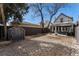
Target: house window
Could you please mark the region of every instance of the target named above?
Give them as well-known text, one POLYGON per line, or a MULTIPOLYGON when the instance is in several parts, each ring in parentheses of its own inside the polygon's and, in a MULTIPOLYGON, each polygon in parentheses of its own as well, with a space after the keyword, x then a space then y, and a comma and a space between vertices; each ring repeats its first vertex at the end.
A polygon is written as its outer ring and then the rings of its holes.
POLYGON ((63 18, 62 19, 61 17, 60 22, 63 22, 63 18))

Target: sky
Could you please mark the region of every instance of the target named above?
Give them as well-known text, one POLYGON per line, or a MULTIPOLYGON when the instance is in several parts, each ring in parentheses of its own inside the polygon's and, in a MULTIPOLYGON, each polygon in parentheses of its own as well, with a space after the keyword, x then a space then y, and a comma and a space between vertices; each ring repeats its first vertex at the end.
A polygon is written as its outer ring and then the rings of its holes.
MULTIPOLYGON (((56 17, 61 13, 63 13, 68 16, 73 17, 73 23, 76 23, 77 20, 79 20, 79 3, 66 3, 68 4, 64 4, 66 5, 61 8, 60 9, 57 13, 52 19, 52 23, 56 17)), ((22 22, 29 22, 35 24, 36 24, 40 23, 41 19, 40 17, 34 17, 33 14, 33 10, 31 9, 30 8, 30 12, 24 16, 24 21, 22 22)), ((44 20, 49 20, 49 15, 45 14, 44 20)), ((46 11, 45 9, 44 13, 46 11)))

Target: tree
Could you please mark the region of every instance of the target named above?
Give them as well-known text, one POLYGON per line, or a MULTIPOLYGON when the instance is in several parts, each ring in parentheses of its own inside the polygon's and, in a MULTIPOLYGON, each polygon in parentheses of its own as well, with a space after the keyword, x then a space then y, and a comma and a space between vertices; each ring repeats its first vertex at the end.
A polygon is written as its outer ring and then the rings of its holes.
POLYGON ((2 17, 3 25, 4 23, 4 37, 5 35, 4 39, 6 39, 7 35, 6 36, 7 30, 6 32, 7 28, 6 25, 4 12, 3 8, 3 4, 0 4, 1 13, 2 17))
POLYGON ((9 3, 11 4, 0 4, 0 6, 1 10, 0 8, 2 17, 0 17, 0 19, 3 19, 1 20, 0 20, 4 25, 4 37, 5 35, 4 39, 8 38, 7 37, 7 29, 6 22, 11 19, 8 19, 11 18, 12 20, 12 17, 14 21, 15 20, 18 18, 21 23, 23 19, 24 18, 22 18, 24 14, 26 14, 27 11, 29 7, 28 8, 26 4, 15 4, 9 3), (3 20, 3 21, 2 22, 2 20, 3 20))
POLYGON ((20 3, 9 3, 7 4, 8 3, 4 4, 4 8, 5 18, 7 22, 10 18, 13 18, 14 20, 18 18, 20 22, 22 22, 24 14, 25 15, 28 11, 28 7, 29 9, 28 4, 20 3))
POLYGON ((53 3, 51 4, 47 3, 43 4, 45 3, 41 4, 43 3, 38 3, 36 4, 31 4, 32 9, 33 7, 34 15, 37 17, 41 16, 39 17, 41 17, 41 21, 42 29, 44 29, 44 15, 45 17, 44 9, 46 13, 47 12, 48 12, 50 16, 49 22, 47 27, 48 29, 53 17, 64 4, 65 3, 53 3), (48 11, 45 10, 46 8, 47 10, 48 11))
POLYGON ((56 14, 59 10, 64 4, 62 3, 55 3, 51 4, 51 6, 46 7, 48 12, 50 16, 49 22, 47 28, 49 28, 51 22, 54 15, 56 15, 56 14))
POLYGON ((34 14, 37 18, 38 17, 40 16, 41 20, 42 30, 43 33, 44 31, 44 15, 43 14, 44 4, 40 3, 35 3, 37 4, 31 4, 29 5, 33 8, 34 14))

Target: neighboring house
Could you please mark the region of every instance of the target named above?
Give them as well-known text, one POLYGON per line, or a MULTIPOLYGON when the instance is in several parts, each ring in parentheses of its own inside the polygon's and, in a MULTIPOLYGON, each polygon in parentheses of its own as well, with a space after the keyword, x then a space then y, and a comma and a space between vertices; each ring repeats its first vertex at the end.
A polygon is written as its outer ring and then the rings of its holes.
POLYGON ((57 33, 67 34, 68 33, 72 33, 74 29, 73 18, 66 15, 62 13, 55 19, 56 20, 52 23, 51 30, 52 32, 57 33))

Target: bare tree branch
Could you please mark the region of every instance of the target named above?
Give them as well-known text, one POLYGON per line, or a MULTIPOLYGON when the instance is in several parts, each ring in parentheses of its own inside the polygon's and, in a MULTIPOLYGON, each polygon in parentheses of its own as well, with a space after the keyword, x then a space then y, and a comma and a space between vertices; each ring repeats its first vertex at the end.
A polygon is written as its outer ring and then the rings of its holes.
POLYGON ((53 17, 64 4, 62 3, 56 3, 52 4, 53 5, 49 8, 48 6, 47 9, 50 16, 50 20, 47 27, 48 29, 49 27, 53 17))
POLYGON ((38 4, 31 4, 32 9, 33 7, 34 15, 37 17, 39 17, 40 15, 41 19, 42 30, 43 29, 42 31, 44 31, 44 21, 43 10, 44 6, 43 8, 43 4, 39 3, 40 4, 36 3, 38 4))

